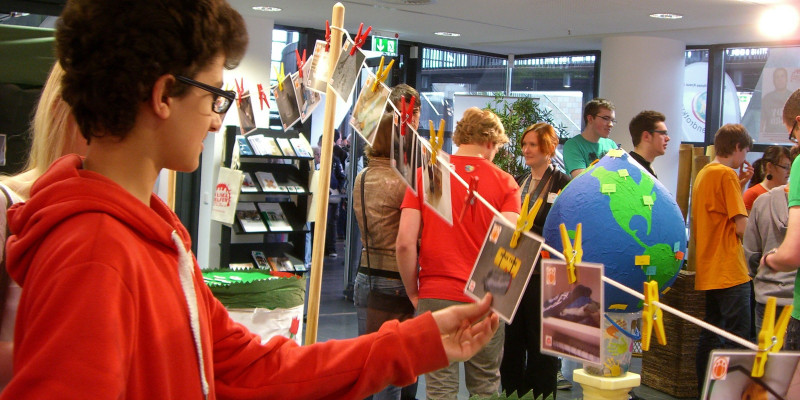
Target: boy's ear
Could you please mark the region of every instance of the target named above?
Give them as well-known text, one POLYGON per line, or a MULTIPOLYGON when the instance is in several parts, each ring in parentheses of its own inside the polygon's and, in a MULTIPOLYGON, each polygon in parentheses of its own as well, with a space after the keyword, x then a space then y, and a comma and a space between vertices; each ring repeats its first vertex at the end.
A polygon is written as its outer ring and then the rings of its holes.
POLYGON ((154 84, 150 96, 149 105, 154 114, 165 119, 169 117, 170 113, 170 108, 172 104, 172 97, 168 96, 171 89, 175 83, 175 79, 173 75, 169 74, 165 74, 158 78, 154 84))

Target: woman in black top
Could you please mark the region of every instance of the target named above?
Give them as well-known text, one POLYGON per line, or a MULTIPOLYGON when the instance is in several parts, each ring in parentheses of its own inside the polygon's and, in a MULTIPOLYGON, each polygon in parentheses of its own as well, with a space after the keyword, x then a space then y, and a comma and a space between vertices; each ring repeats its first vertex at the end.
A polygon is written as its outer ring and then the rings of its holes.
MULTIPOLYGON (((542 395, 546 398, 552 393, 555 399, 558 367, 558 358, 540 354, 540 311, 541 307, 540 290, 540 267, 538 263, 523 296, 513 323, 505 328, 505 337, 504 354, 500 370, 503 389, 509 394, 515 391, 521 396, 532 390, 535 399, 542 395)), ((546 123, 538 123, 529 127, 523 135, 521 142, 523 155, 526 163, 530 168, 529 172, 517 178, 523 201, 525 196, 530 193, 529 207, 532 208, 538 198, 542 198, 542 205, 535 218, 531 232, 541 235, 547 215, 558 194, 567 184, 570 177, 550 163, 558 143, 558 138, 553 127, 546 123)))

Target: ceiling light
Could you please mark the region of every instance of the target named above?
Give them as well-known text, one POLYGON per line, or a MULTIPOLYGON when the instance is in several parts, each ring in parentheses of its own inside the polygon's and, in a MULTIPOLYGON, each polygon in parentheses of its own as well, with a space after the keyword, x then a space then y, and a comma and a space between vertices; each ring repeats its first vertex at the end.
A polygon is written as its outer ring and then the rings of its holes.
POLYGON ((252 9, 257 11, 268 12, 278 12, 282 11, 282 9, 278 7, 266 6, 256 6, 252 7, 252 9))
POLYGON ((660 19, 679 19, 683 18, 683 16, 678 14, 670 13, 654 13, 649 15, 650 17, 660 19))
POLYGON ((450 32, 441 31, 439 32, 435 32, 435 35, 443 36, 448 37, 458 37, 462 35, 460 33, 450 32))
POLYGON ((785 4, 775 6, 767 9, 762 15, 759 21, 759 28, 762 33, 768 37, 777 38, 787 36, 796 31, 800 22, 800 16, 797 9, 789 5, 785 4))

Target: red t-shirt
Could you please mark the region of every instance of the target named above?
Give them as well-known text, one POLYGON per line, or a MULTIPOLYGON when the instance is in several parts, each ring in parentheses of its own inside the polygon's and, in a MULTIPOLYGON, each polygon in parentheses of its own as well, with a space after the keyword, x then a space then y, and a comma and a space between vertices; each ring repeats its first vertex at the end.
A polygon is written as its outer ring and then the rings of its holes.
POLYGON ((762 195, 768 191, 764 186, 760 184, 756 184, 745 191, 743 195, 743 201, 745 205, 746 210, 749 212, 758 196, 762 195))
MULTIPOLYGON (((468 278, 477 258, 494 214, 482 203, 478 201, 467 211, 461 223, 458 218, 464 208, 467 190, 461 182, 451 176, 450 182, 453 218, 453 226, 448 225, 439 215, 428 206, 424 206, 423 192, 419 192, 419 198, 408 188, 401 207, 421 210, 422 226, 422 234, 419 258, 419 298, 442 299, 463 302, 474 302, 463 293, 468 278)), ((520 212, 520 202, 519 187, 513 177, 485 159, 476 157, 457 156, 453 155, 450 159, 452 167, 466 182, 470 182, 472 176, 478 176, 477 192, 500 212, 520 212)), ((417 169, 417 182, 422 183, 422 171, 417 169)))

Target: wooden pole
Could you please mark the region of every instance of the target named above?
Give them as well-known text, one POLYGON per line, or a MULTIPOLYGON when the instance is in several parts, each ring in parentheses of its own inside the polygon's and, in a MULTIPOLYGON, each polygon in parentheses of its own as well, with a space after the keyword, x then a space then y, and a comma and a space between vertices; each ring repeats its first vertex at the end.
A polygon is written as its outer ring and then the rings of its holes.
MULTIPOLYGON (((691 174, 691 185, 693 185, 697 174, 703 167, 707 165, 710 161, 709 157, 704 155, 696 155, 693 160, 693 164, 691 174)), ((689 240, 688 251, 689 255, 687 266, 687 271, 696 271, 695 255, 696 243, 695 237, 690 233, 689 240)))
POLYGON ((685 221, 687 220, 689 200, 691 184, 692 160, 692 151, 693 146, 690 144, 681 144, 679 151, 679 158, 678 181, 676 199, 685 221))
POLYGON ((708 145, 706 148, 706 150, 705 155, 709 157, 709 158, 712 162, 716 156, 715 146, 713 145, 708 145))
MULTIPOLYGON (((326 92, 326 98, 321 152, 320 159, 319 182, 314 196, 318 196, 316 203, 316 212, 311 265, 311 278, 309 286, 309 295, 305 343, 307 345, 315 343, 317 339, 320 295, 323 267, 324 249, 326 234, 327 218, 334 132, 334 123, 336 107, 336 95, 328 84, 326 92)), ((338 1, 333 7, 331 22, 331 38, 329 54, 329 73, 334 70, 342 48, 342 31, 345 7, 338 1)))

